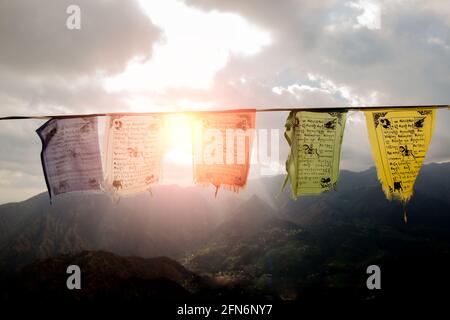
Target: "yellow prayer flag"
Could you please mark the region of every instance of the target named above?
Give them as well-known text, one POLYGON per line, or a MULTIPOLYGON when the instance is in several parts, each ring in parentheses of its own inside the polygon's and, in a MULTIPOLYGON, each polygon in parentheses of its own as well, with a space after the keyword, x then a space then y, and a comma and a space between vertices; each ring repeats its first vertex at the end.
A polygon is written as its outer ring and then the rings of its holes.
POLYGON ((283 190, 289 179, 290 182, 292 197, 295 199, 302 195, 315 195, 335 189, 339 175, 339 167, 342 143, 346 119, 347 111, 324 112, 292 111, 287 118, 285 136, 291 148, 286 164, 287 175, 282 187, 283 190))
POLYGON ((433 133, 436 114, 435 109, 429 108, 409 108, 407 109, 389 109, 365 111, 368 133, 377 170, 378 177, 382 185, 384 192, 389 200, 397 199, 405 203, 411 198, 415 181, 417 177, 427 152, 433 133))

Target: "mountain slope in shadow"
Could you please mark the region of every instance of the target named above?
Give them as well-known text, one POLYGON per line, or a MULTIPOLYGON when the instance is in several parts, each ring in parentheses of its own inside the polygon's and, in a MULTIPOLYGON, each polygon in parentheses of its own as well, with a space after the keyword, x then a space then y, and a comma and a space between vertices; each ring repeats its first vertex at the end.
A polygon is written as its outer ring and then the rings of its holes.
MULTIPOLYGON (((186 258, 186 266, 198 273, 233 280, 249 290, 263 290, 285 299, 370 299, 379 294, 368 291, 366 287, 366 268, 372 264, 377 264, 384 270, 389 283, 385 285, 386 290, 376 299, 389 299, 401 294, 405 297, 424 297, 425 293, 430 294, 439 283, 450 284, 450 278, 445 270, 450 264, 450 200, 445 193, 450 185, 449 164, 437 165, 425 166, 427 176, 421 175, 417 181, 415 196, 407 206, 408 222, 403 221, 403 208, 398 202, 386 200, 373 169, 361 173, 343 172, 337 192, 331 192, 313 197, 301 197, 295 201, 289 199, 287 191, 278 198, 278 209, 272 209, 260 199, 251 199, 242 206, 243 210, 215 229, 211 238, 186 258)), ((271 184, 271 180, 279 182, 279 177, 266 179, 266 184, 271 184)))
POLYGON ((2 299, 14 301, 23 299, 64 302, 75 301, 109 301, 113 300, 122 301, 131 300, 135 301, 153 299, 173 300, 188 299, 194 289, 202 285, 202 279, 182 266, 177 262, 165 257, 143 259, 139 257, 121 257, 108 252, 96 251, 85 251, 76 255, 63 255, 36 262, 25 267, 7 282, 7 285, 2 286, 2 299), (81 290, 68 290, 66 284, 67 275, 66 270, 69 265, 78 265, 81 270, 81 290))

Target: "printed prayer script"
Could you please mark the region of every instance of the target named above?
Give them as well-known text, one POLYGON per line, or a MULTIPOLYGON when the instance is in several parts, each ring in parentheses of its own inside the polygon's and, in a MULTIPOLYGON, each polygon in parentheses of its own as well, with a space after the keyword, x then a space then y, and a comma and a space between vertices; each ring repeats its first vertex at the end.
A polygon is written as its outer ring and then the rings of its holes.
POLYGON ((216 195, 221 185, 236 192, 246 185, 250 164, 250 159, 252 142, 255 129, 256 110, 244 110, 246 111, 207 113, 196 116, 194 126, 193 144, 194 160, 194 179, 196 183, 206 185, 210 183, 216 187, 216 195))
POLYGON ((382 185, 384 191, 388 199, 397 199, 405 203, 411 198, 415 181, 426 155, 433 134, 436 111, 433 109, 422 109, 414 109, 365 111, 368 133, 372 148, 372 152, 376 165, 378 177, 382 185))
POLYGON ((292 111, 289 115, 285 125, 285 136, 291 148, 286 164, 287 175, 282 188, 284 188, 290 179, 292 197, 296 198, 301 195, 318 194, 335 188, 338 179, 341 148, 346 119, 346 112, 320 112, 292 111))
POLYGON ((113 195, 117 196, 128 195, 144 191, 149 191, 151 185, 159 181, 160 177, 160 164, 163 153, 161 140, 162 124, 162 117, 157 115, 143 116, 118 116, 110 116, 106 131, 106 162, 105 189, 110 191, 113 195))
POLYGON ((99 147, 97 118, 71 118, 67 119, 54 119, 50 120, 36 130, 42 142, 42 146, 41 159, 45 178, 50 197, 64 193, 73 191, 94 190, 100 189, 100 184, 103 179, 101 159, 99 147))

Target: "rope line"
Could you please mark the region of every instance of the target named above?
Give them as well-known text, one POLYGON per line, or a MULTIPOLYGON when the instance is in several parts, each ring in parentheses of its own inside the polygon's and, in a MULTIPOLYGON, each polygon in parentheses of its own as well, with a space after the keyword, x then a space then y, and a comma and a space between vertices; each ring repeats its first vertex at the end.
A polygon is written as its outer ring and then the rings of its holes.
POLYGON ((63 115, 23 116, 14 116, 0 117, 0 120, 16 120, 37 119, 41 120, 54 119, 64 119, 86 117, 92 117, 115 116, 119 115, 124 116, 138 116, 160 114, 194 114, 211 113, 246 112, 256 110, 256 112, 268 112, 291 111, 334 111, 343 110, 366 111, 381 109, 395 109, 418 108, 450 109, 450 105, 416 105, 412 106, 399 105, 395 106, 361 106, 339 107, 319 107, 315 108, 311 107, 296 107, 288 108, 284 107, 280 108, 254 108, 215 110, 182 111, 166 111, 144 112, 126 112, 104 113, 78 114, 63 115))

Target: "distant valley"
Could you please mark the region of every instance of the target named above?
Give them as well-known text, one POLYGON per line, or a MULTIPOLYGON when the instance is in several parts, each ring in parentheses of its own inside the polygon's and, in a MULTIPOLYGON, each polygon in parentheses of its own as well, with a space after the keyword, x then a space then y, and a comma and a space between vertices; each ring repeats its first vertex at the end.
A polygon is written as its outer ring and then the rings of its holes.
MULTIPOLYGON (((147 258, 165 256, 184 265, 186 271, 208 283, 206 290, 211 285, 238 291, 248 296, 263 296, 275 299, 297 299, 324 295, 331 297, 344 290, 348 299, 365 299, 370 296, 365 287, 365 268, 370 264, 378 264, 388 269, 385 279, 395 279, 381 299, 395 294, 401 287, 409 284, 408 277, 416 275, 418 288, 429 287, 450 264, 450 164, 432 164, 424 166, 417 181, 414 197, 407 207, 408 223, 403 222, 403 210, 400 204, 385 199, 373 168, 359 173, 342 171, 337 190, 315 197, 304 197, 296 201, 290 200, 288 190, 276 198, 283 178, 279 176, 250 181, 248 187, 239 196, 220 190, 217 200, 209 190, 195 187, 160 186, 153 189, 153 193, 123 199, 115 206, 107 196, 96 194, 63 196, 50 205, 46 194, 41 194, 23 202, 0 205, 0 277, 7 280, 27 265, 39 263, 44 259, 66 255, 74 257, 87 250, 91 252, 106 251, 125 257, 133 256, 147 258), (426 278, 417 277, 417 273, 426 274, 426 278)), ((193 289, 183 287, 178 278, 179 293, 193 289)), ((116 259, 128 266, 125 258, 116 259)), ((444 275, 441 281, 449 281, 444 275)))

